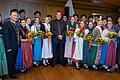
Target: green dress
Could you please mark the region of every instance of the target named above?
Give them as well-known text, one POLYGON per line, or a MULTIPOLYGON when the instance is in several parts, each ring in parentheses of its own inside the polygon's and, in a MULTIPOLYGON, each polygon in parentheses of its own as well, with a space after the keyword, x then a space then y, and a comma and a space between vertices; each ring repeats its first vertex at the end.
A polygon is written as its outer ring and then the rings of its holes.
POLYGON ((92 65, 94 64, 97 52, 98 47, 99 46, 94 43, 96 42, 93 42, 92 47, 90 50, 90 55, 89 64, 92 65))
POLYGON ((0 35, 0 76, 2 76, 8 74, 8 69, 7 64, 6 55, 4 47, 3 39, 1 33, 0 35))

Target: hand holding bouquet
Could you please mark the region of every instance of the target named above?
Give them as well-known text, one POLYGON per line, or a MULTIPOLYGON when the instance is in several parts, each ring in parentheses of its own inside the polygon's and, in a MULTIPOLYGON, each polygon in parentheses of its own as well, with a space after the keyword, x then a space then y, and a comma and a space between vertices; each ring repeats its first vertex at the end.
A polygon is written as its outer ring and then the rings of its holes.
POLYGON ((66 32, 67 37, 68 35, 69 37, 70 42, 72 38, 72 37, 74 34, 74 29, 72 28, 70 29, 66 32))
POLYGON ((92 46, 93 36, 91 35, 86 35, 86 40, 89 41, 89 48, 93 47, 92 46))
POLYGON ((98 42, 96 43, 100 45, 99 46, 101 49, 103 44, 104 45, 106 41, 102 38, 98 38, 96 42, 98 42))
POLYGON ((110 41, 114 41, 114 38, 119 38, 119 35, 116 33, 112 31, 110 32, 109 32, 107 36, 109 39, 108 38, 108 43, 110 43, 110 41))
POLYGON ((53 34, 49 31, 46 31, 46 33, 44 33, 44 38, 48 38, 48 47, 50 44, 50 38, 53 34))
POLYGON ((33 32, 29 31, 27 35, 27 38, 29 39, 33 38, 32 39, 34 38, 36 34, 33 32))
POLYGON ((48 38, 52 36, 53 35, 50 31, 46 31, 46 33, 44 35, 45 38, 48 38))
POLYGON ((106 41, 102 38, 98 38, 96 42, 98 43, 96 44, 103 44, 101 45, 105 44, 106 41))
POLYGON ((40 30, 38 30, 36 34, 35 32, 35 36, 38 37, 42 37, 44 34, 44 32, 40 30))
POLYGON ((109 32, 107 37, 112 38, 118 38, 119 37, 118 34, 112 31, 110 32, 109 32))
POLYGON ((83 37, 84 35, 84 30, 83 29, 79 29, 76 33, 77 36, 79 37, 83 37))

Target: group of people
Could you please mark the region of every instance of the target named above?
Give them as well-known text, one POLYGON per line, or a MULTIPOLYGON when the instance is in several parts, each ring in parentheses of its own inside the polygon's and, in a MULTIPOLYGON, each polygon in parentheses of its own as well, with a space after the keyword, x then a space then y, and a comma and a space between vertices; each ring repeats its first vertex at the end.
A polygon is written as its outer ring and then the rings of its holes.
POLYGON ((34 66, 38 66, 42 64, 46 67, 46 66, 51 65, 51 67, 53 67, 58 63, 64 66, 68 65, 73 66, 77 69, 78 69, 82 66, 87 69, 92 68, 96 70, 99 69, 103 69, 109 72, 110 72, 116 69, 119 71, 120 67, 120 49, 119 51, 120 43, 119 39, 120 33, 120 17, 118 17, 117 21, 119 22, 115 25, 113 25, 113 21, 111 16, 105 17, 101 20, 98 15, 94 16, 90 16, 89 15, 88 20, 86 15, 81 15, 79 20, 79 16, 76 14, 73 15, 68 18, 66 15, 61 15, 61 13, 59 10, 56 14, 56 19, 52 20, 52 16, 48 15, 44 18, 44 22, 40 21, 41 14, 39 11, 35 11, 33 21, 30 17, 26 17, 24 8, 18 11, 17 9, 12 9, 10 12, 10 16, 2 22, 2 17, 0 14, 0 76, 3 77, 8 74, 11 78, 15 79, 17 78, 16 74, 16 70, 23 72, 29 70, 34 64, 34 66), (119 36, 116 37, 109 37, 109 33, 111 33, 111 32, 119 36), (104 44, 101 43, 97 40, 102 38, 104 42, 104 44))

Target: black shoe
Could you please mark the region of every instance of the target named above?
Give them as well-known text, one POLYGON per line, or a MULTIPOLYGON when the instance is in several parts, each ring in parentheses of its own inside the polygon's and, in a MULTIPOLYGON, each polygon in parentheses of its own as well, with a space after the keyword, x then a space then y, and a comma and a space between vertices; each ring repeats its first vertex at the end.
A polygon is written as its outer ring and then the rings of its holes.
POLYGON ((110 73, 112 72, 111 69, 107 69, 106 71, 110 73))
POLYGON ((116 71, 119 72, 120 72, 120 68, 117 68, 116 71))
POLYGON ((66 67, 66 64, 64 63, 60 64, 64 67, 66 67))
POLYGON ((98 67, 96 65, 92 65, 92 66, 94 70, 98 70, 98 67))
POLYGON ((78 66, 76 66, 76 69, 79 70, 81 68, 78 66))
POLYGON ((0 78, 0 80, 5 80, 2 78, 0 78))
POLYGON ((70 64, 72 63, 68 62, 68 66, 72 65, 70 64))
POLYGON ((7 77, 4 75, 2 76, 0 76, 1 79, 2 77, 2 79, 7 77))
POLYGON ((86 65, 85 68, 88 69, 89 67, 90 66, 86 65))
POLYGON ((42 65, 45 67, 49 66, 45 63, 45 64, 42 65))
POLYGON ((15 75, 10 75, 10 78, 14 79, 18 79, 19 78, 15 75))
POLYGON ((115 70, 119 72, 120 72, 120 66, 118 66, 119 67, 115 70))
POLYGON ((51 64, 52 69, 55 65, 56 64, 51 64))
POLYGON ((49 61, 47 64, 48 65, 50 65, 49 61))

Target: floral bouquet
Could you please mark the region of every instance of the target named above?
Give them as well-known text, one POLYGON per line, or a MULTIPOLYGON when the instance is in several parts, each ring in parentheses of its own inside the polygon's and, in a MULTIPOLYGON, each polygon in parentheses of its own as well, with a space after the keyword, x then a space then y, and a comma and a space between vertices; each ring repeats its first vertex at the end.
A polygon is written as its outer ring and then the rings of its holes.
POLYGON ((50 44, 50 39, 53 34, 49 31, 46 31, 46 33, 44 33, 44 38, 48 38, 48 47, 50 44))
POLYGON ((84 36, 84 30, 83 29, 79 29, 76 33, 77 36, 82 37, 84 36))
POLYGON ((27 35, 27 37, 29 44, 31 43, 34 38, 36 34, 34 32, 30 31, 29 31, 27 35))
POLYGON ((93 35, 86 35, 86 40, 89 41, 89 48, 91 48, 92 47, 93 35))
POLYGON ((36 34, 35 33, 30 31, 29 33, 28 31, 27 38, 30 39, 32 38, 33 40, 36 34))
POLYGON ((89 34, 91 35, 86 35, 86 40, 88 41, 93 40, 93 35, 89 34))
POLYGON ((102 45, 104 45, 106 41, 102 38, 98 38, 96 41, 98 45, 99 43, 99 47, 102 48, 102 45))
POLYGON ((68 35, 71 42, 72 39, 72 35, 73 37, 74 33, 75 30, 71 28, 72 29, 69 29, 66 33, 67 37, 68 35))
POLYGON ((103 44, 101 45, 105 44, 106 41, 102 38, 99 38, 96 40, 97 44, 103 44))
POLYGON ((109 39, 108 38, 108 42, 109 44, 111 40, 114 41, 114 38, 119 38, 119 35, 116 33, 112 31, 110 32, 109 32, 107 36, 109 39))
POLYGON ((116 33, 112 31, 108 33, 107 37, 112 38, 118 38, 119 37, 117 33, 116 35, 116 33))
POLYGON ((38 30, 36 34, 35 32, 35 36, 38 37, 42 37, 44 34, 44 32, 40 30, 38 30))
POLYGON ((46 38, 50 38, 53 34, 49 31, 48 30, 45 34, 44 32, 44 37, 46 38))

